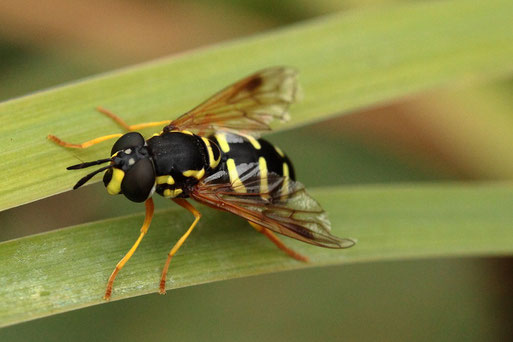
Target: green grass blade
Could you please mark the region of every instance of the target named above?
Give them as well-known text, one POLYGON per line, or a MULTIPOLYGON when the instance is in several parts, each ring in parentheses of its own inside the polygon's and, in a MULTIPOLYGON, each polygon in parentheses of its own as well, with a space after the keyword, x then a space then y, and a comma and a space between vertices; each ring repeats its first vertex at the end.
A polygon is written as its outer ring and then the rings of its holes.
POLYGON ((467 1, 433 2, 401 5, 385 9, 362 10, 325 17, 277 31, 134 67, 0 104, 0 158, 2 165, 0 176, 0 209, 9 208, 67 190, 75 182, 76 174, 64 171, 66 166, 76 163, 78 158, 88 160, 107 156, 108 143, 83 151, 66 151, 45 140, 46 135, 51 133, 74 142, 84 141, 102 135, 121 131, 114 123, 96 113, 93 108, 102 105, 121 115, 130 123, 175 118, 221 88, 255 70, 273 65, 290 65, 299 69, 306 96, 302 103, 292 108, 293 121, 283 127, 302 124, 444 84, 481 77, 502 76, 513 69, 513 33, 511 26, 512 1, 467 1))
MULTIPOLYGON (((330 214, 335 235, 358 238, 358 245, 347 250, 329 250, 286 239, 288 245, 311 257, 311 263, 303 264, 286 256, 245 222, 235 216, 208 209, 202 209, 204 215, 195 231, 172 261, 168 283, 170 289, 225 279, 313 266, 350 263, 376 260, 475 255, 504 255, 513 253, 513 185, 482 185, 392 186, 318 189, 313 192, 330 214)), ((0 244, 0 258, 2 262, 0 277, 0 325, 7 325, 101 303, 107 279, 114 266, 136 240, 143 214, 96 222, 11 241, 0 244)), ((158 212, 148 234, 135 254, 116 279, 113 300, 156 292, 161 270, 168 251, 192 221, 192 216, 184 210, 176 208, 158 212)))

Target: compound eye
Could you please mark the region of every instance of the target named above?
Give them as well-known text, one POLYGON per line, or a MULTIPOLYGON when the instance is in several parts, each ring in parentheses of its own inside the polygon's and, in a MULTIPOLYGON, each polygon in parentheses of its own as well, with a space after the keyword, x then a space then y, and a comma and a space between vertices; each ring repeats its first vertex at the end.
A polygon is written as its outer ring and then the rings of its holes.
POLYGON ((143 136, 140 133, 136 132, 130 132, 125 134, 118 139, 113 146, 111 151, 111 155, 115 154, 116 152, 124 150, 128 148, 139 147, 144 146, 145 141, 143 136))
POLYGON ((155 185, 155 172, 152 160, 145 158, 147 159, 141 159, 134 164, 126 173, 121 184, 121 192, 130 200, 136 202, 143 202, 150 197, 155 185))

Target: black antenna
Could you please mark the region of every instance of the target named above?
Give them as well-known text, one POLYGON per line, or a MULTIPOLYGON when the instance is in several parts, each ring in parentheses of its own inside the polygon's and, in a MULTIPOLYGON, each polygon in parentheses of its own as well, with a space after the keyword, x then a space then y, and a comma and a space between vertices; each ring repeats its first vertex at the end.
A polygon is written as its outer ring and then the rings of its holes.
MULTIPOLYGON (((73 188, 73 190, 75 190, 84 184, 92 178, 92 177, 101 172, 112 167, 110 164, 109 166, 103 167, 87 175, 78 181, 73 188)), ((87 164, 89 163, 84 163, 87 164)), ((94 165, 93 163, 92 165, 94 165)), ((91 166, 90 164, 89 166, 91 166)))
POLYGON ((96 165, 97 165, 114 160, 111 158, 107 158, 109 159, 103 159, 95 161, 89 162, 87 162, 71 166, 67 167, 67 170, 73 170, 85 168, 96 165))

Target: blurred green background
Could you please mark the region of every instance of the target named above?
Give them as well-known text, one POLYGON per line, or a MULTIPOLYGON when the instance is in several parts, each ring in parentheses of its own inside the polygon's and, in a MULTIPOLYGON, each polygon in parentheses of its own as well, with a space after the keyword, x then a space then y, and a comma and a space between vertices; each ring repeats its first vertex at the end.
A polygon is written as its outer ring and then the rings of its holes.
MULTIPOLYGON (((17 325, 0 330, 0 341, 92 340, 102 341, 179 340, 277 340, 386 341, 409 340, 423 341, 442 340, 489 341, 508 340, 512 337, 513 295, 512 260, 471 258, 370 263, 290 272, 233 280, 170 291, 167 296, 150 295, 84 309, 17 325)), ((222 41, 246 36, 336 11, 349 11, 368 6, 389 6, 402 1, 371 0, 271 1, 187 1, 53 0, 42 2, 31 0, 1 0, 0 5, 0 101, 106 71, 222 41)), ((295 163, 298 176, 307 186, 357 185, 383 183, 511 180, 513 173, 511 150, 513 139, 513 81, 505 77, 494 83, 477 83, 471 88, 438 89, 310 126, 274 134, 267 137, 284 149, 295 163)), ((108 196, 100 183, 72 192, 66 193, 0 213, 0 241, 107 217, 142 211, 142 207, 117 197, 108 196), (75 211, 62 213, 58 206, 65 201, 76 203, 75 211)), ((167 201, 157 200, 157 206, 168 206, 167 201)))

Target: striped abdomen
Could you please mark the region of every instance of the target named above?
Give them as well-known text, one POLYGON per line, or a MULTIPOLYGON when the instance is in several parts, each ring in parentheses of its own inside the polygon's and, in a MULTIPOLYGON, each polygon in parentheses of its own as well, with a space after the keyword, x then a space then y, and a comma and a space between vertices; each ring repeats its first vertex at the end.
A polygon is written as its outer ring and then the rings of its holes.
POLYGON ((267 178, 270 173, 274 173, 285 178, 295 180, 294 170, 290 161, 282 151, 268 142, 262 139, 257 139, 251 136, 241 135, 230 133, 218 133, 208 138, 212 141, 221 149, 221 160, 215 171, 225 171, 225 178, 219 181, 233 184, 235 190, 239 192, 245 192, 244 182, 241 180, 241 176, 244 180, 244 172, 258 167, 260 180, 260 187, 259 192, 267 192, 267 178))

